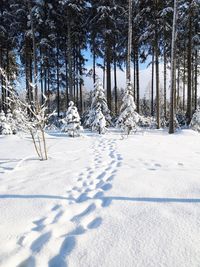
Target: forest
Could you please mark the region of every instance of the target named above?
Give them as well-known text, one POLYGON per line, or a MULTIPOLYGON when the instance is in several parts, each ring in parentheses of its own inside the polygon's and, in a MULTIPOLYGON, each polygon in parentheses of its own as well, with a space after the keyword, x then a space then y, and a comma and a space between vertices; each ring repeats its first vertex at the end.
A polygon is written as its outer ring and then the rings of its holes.
MULTIPOLYGON (((9 81, 15 85, 16 80, 21 79, 21 91, 25 89, 24 94, 29 103, 36 101, 43 103, 46 96, 49 112, 56 109, 58 118, 66 111, 69 101, 73 100, 82 116, 90 104, 91 95, 84 88, 84 75, 91 76, 95 84, 96 76, 96 68, 101 67, 103 75, 103 86, 106 91, 107 103, 112 115, 116 116, 120 114, 121 92, 117 82, 117 68, 124 69, 127 80, 131 82, 136 109, 139 114, 156 117, 157 128, 161 128, 162 120, 168 120, 171 104, 174 108, 174 113, 184 118, 187 124, 191 122, 192 115, 197 108, 198 102, 198 80, 200 60, 199 56, 200 34, 200 0, 182 0, 176 1, 175 42, 175 59, 173 71, 175 75, 172 85, 174 98, 172 103, 167 95, 167 69, 171 69, 172 63, 172 45, 174 1, 145 0, 141 1, 101 0, 97 1, 93 0, 2 0, 0 4, 0 66, 5 72, 9 81), (150 99, 145 99, 140 93, 141 89, 139 80, 140 70, 140 64, 147 61, 152 74, 150 99), (88 71, 85 67, 87 59, 86 53, 91 53, 92 70, 88 71), (159 76, 163 71, 163 81, 159 76), (112 77, 114 82, 111 84, 112 77)), ((0 79, 1 95, 1 108, 5 113, 9 106, 8 93, 2 74, 0 79)))
POLYGON ((200 105, 200 0, 10 0, 0 0, 0 223, 0 267, 183 267, 200 267, 200 105))

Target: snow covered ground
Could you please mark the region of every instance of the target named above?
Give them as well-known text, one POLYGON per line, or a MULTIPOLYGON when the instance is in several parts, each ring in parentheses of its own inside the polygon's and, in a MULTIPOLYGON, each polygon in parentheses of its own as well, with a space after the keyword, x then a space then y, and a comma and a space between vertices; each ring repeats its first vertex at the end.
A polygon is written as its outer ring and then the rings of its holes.
POLYGON ((11 136, 0 136, 0 266, 5 267, 67 267, 130 267, 134 266, 149 267, 167 266, 172 267, 193 267, 200 266, 200 135, 190 130, 182 131, 174 135, 169 135, 163 131, 152 130, 152 131, 139 132, 122 141, 120 134, 114 131, 103 136, 88 133, 81 137, 72 139, 62 134, 49 134, 47 139, 50 158, 47 162, 38 161, 34 153, 30 139, 11 136))

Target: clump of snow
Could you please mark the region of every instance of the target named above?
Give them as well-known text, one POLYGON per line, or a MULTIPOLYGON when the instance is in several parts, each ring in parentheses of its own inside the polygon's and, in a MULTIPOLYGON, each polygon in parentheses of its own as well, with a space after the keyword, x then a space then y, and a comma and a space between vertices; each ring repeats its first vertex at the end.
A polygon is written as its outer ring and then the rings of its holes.
POLYGON ((200 107, 198 107, 195 113, 194 113, 191 121, 190 126, 193 130, 200 132, 200 107))
POLYGON ((67 109, 66 117, 62 120, 63 124, 62 129, 63 132, 67 132, 69 136, 73 137, 78 136, 80 136, 80 133, 83 129, 81 125, 80 118, 78 111, 76 106, 75 106, 73 101, 70 101, 69 104, 68 111, 67 109))
POLYGON ((140 116, 139 115, 135 110, 136 110, 136 107, 133 96, 133 92, 131 84, 127 84, 127 87, 124 93, 124 96, 122 100, 122 105, 120 111, 120 115, 117 121, 117 127, 121 129, 125 134, 129 135, 131 132, 132 131, 136 131, 137 129, 140 116))

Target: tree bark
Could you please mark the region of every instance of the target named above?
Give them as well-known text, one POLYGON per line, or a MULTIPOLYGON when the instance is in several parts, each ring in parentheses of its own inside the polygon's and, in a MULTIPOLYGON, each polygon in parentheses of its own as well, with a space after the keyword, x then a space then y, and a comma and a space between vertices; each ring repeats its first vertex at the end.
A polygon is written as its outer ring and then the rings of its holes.
POLYGON ((171 54, 171 83, 170 102, 170 115, 169 128, 169 132, 170 134, 174 133, 175 129, 174 122, 175 110, 174 112, 175 97, 175 93, 176 75, 176 58, 175 54, 176 48, 176 29, 177 11, 177 4, 176 0, 174 0, 174 4, 173 21, 172 37, 171 54))
POLYGON ((132 43, 132 0, 127 0, 129 1, 128 4, 129 5, 128 10, 128 41, 127 58, 127 71, 126 76, 127 82, 131 82, 131 59, 132 43))
MULTIPOLYGON (((189 23, 188 27, 189 31, 188 34, 187 59, 187 67, 188 77, 187 100, 187 114, 186 112, 187 118, 187 124, 189 124, 191 120, 192 116, 192 65, 191 61, 192 55, 192 19, 191 8, 190 6, 189 16, 189 23)), ((191 5, 191 0, 190 1, 190 5, 191 5)))
POLYGON ((152 60, 152 71, 151 86, 151 116, 154 116, 154 49, 153 47, 152 60))

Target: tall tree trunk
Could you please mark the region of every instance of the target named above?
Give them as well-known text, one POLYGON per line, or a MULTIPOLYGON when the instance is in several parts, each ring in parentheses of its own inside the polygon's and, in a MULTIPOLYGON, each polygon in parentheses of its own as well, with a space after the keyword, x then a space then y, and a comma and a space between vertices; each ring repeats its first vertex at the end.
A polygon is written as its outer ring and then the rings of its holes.
POLYGON ((178 60, 177 65, 177 84, 176 95, 177 99, 176 104, 176 109, 178 110, 180 106, 180 60, 178 60))
MULTIPOLYGON (((5 95, 4 82, 3 76, 1 73, 1 108, 4 112, 5 110, 5 101, 4 97, 5 99, 5 95)), ((3 69, 4 68, 3 63, 3 49, 4 48, 0 47, 0 67, 3 69)))
POLYGON ((68 66, 67 55, 67 51, 65 48, 65 89, 66 99, 65 108, 67 109, 69 101, 69 97, 68 86, 68 66))
POLYGON ((56 59, 56 67, 57 83, 57 116, 60 117, 60 88, 59 73, 59 49, 58 42, 57 40, 57 44, 56 59))
MULTIPOLYGON (((188 27, 189 31, 188 36, 187 56, 187 66, 188 76, 187 101, 187 123, 189 124, 191 120, 192 116, 192 61, 191 63, 192 57, 192 21, 191 6, 190 7, 189 16, 189 23, 188 27)), ((191 5, 191 0, 190 0, 190 6, 191 5)))
POLYGON ((109 110, 111 110, 111 55, 110 42, 109 37, 107 37, 106 48, 106 73, 107 73, 106 77, 107 85, 107 101, 109 110))
MULTIPOLYGON (((93 52, 93 82, 95 85, 96 79, 96 60, 95 49, 93 52)), ((93 46, 94 48, 94 45, 93 46)))
POLYGON ((132 0, 128 0, 129 7, 128 10, 129 13, 128 18, 128 42, 127 59, 127 71, 126 76, 127 82, 131 82, 131 59, 132 43, 132 0))
POLYGON ((136 81, 136 53, 134 48, 134 76, 133 74, 134 78, 133 76, 134 91, 134 101, 136 101, 136 86, 137 88, 136 81))
POLYGON ((176 58, 175 54, 176 48, 176 29, 177 11, 177 4, 176 0, 174 0, 174 4, 173 19, 172 39, 171 52, 171 83, 170 102, 170 115, 169 128, 169 132, 170 134, 174 133, 175 129, 174 122, 175 110, 174 112, 175 97, 175 93, 176 75, 176 58))
POLYGON ((153 50, 152 57, 152 71, 151 86, 151 116, 154 116, 154 48, 151 49, 153 50))
POLYGON ((34 92, 35 96, 34 100, 36 105, 36 109, 38 109, 39 102, 38 101, 38 87, 37 83, 38 77, 37 60, 37 52, 36 47, 35 32, 33 19, 32 12, 31 2, 32 1, 28 0, 28 6, 30 18, 31 28, 32 36, 33 52, 33 58, 34 74, 34 92))
POLYGON ((73 96, 73 79, 72 62, 72 55, 71 38, 71 29, 70 22, 68 22, 68 39, 67 37, 68 45, 68 78, 69 92, 69 96, 72 101, 74 97, 73 96))
POLYGON ((195 62, 194 77, 194 83, 195 99, 195 111, 197 108, 197 97, 198 97, 197 93, 198 77, 198 52, 196 49, 195 54, 195 62))
POLYGON ((115 101, 115 115, 117 115, 118 111, 118 101, 117 86, 117 73, 116 58, 116 53, 114 56, 114 87, 115 101))
POLYGON ((138 53, 138 49, 137 47, 136 54, 136 80, 137 96, 137 112, 140 113, 140 95, 139 80, 139 58, 138 53))
POLYGON ((79 83, 80 99, 80 113, 82 116, 83 110, 83 97, 82 93, 83 81, 82 77, 83 73, 82 69, 81 54, 81 50, 79 46, 79 72, 80 76, 79 83))
POLYGON ((186 78, 186 56, 184 52, 184 58, 183 73, 183 111, 185 111, 185 92, 186 78))
POLYGON ((160 127, 160 95, 159 78, 159 56, 158 49, 159 49, 157 45, 156 44, 155 54, 155 58, 156 74, 156 107, 157 123, 157 129, 161 128, 160 127))
POLYGON ((164 45, 164 116, 166 120, 167 116, 167 88, 166 90, 167 86, 167 64, 166 49, 164 45))

